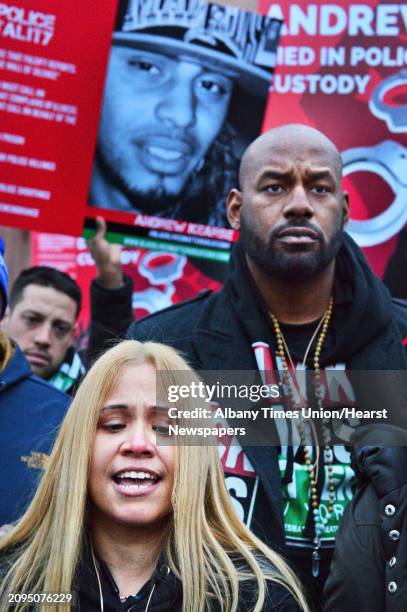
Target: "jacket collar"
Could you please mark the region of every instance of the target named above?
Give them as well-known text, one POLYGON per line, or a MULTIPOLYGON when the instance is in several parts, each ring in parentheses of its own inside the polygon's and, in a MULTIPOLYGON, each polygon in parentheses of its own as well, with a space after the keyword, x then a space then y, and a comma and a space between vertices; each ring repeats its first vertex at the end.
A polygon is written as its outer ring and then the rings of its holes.
MULTIPOLYGON (((330 364, 340 361, 346 362, 349 368, 371 370, 406 369, 407 361, 403 348, 401 335, 395 323, 391 297, 383 284, 373 274, 360 250, 350 237, 345 234, 343 246, 337 261, 337 286, 342 286, 340 313, 334 309, 334 326, 337 332, 335 345, 329 354, 323 355, 323 362, 330 364), (346 304, 342 298, 347 286, 346 304)), ((193 335, 192 342, 198 360, 197 367, 203 369, 224 369, 257 369, 251 347, 253 341, 270 341, 270 328, 267 324, 267 313, 258 290, 246 269, 241 248, 237 243, 232 258, 230 276, 221 292, 211 299, 211 307, 203 309, 200 319, 193 335)))
POLYGON ((204 308, 193 333, 192 343, 196 357, 195 367, 204 370, 240 370, 256 369, 256 363, 250 347, 250 340, 244 328, 231 307, 233 298, 230 281, 227 281, 221 292, 215 294, 210 298, 206 308, 204 308))

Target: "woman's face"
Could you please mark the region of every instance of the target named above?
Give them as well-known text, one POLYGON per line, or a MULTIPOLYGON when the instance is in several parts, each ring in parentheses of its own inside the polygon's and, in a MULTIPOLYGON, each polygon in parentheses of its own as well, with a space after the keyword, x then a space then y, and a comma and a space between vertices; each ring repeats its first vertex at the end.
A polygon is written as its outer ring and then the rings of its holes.
POLYGON ((156 410, 156 368, 150 364, 124 366, 112 391, 101 411, 93 447, 88 490, 92 505, 92 521, 102 521, 134 527, 161 527, 167 520, 172 510, 171 498, 173 485, 175 450, 174 446, 157 446, 157 432, 166 427, 168 419, 156 410))

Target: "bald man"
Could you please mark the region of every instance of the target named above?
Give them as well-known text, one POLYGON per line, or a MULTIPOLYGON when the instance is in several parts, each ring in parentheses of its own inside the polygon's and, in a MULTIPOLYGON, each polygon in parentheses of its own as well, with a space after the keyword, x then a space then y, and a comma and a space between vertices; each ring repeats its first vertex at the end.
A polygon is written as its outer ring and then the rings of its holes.
POLYGON ((407 309, 400 304, 393 303, 386 289, 371 271, 358 247, 344 231, 349 215, 348 195, 341 188, 341 157, 335 145, 317 130, 301 125, 285 125, 264 134, 251 144, 242 159, 239 188, 232 189, 227 200, 227 212, 230 225, 241 233, 232 255, 230 275, 220 293, 206 293, 189 302, 177 305, 132 325, 129 336, 141 340, 155 340, 171 345, 184 353, 192 365, 200 370, 251 370, 259 372, 264 383, 275 379, 282 383, 274 408, 286 410, 284 417, 277 420, 256 418, 258 439, 241 432, 226 443, 222 440, 220 452, 227 484, 237 511, 251 529, 271 546, 282 550, 303 582, 315 610, 320 606, 322 589, 328 573, 337 530, 344 512, 352 497, 354 474, 350 464, 349 439, 353 432, 352 423, 315 418, 313 422, 295 416, 295 409, 312 408, 317 411, 355 405, 355 396, 346 373, 351 369, 406 369, 407 361, 402 342, 407 333, 407 309), (305 385, 297 370, 315 371, 313 379, 305 385), (315 435, 321 446, 315 452, 315 435))

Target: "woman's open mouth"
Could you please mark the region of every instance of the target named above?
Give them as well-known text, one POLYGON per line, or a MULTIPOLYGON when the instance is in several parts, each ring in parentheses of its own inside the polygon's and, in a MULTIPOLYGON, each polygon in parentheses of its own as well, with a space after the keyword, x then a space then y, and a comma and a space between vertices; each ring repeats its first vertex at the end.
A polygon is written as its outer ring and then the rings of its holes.
POLYGON ((113 480, 115 484, 115 489, 122 494, 129 496, 139 496, 150 492, 156 488, 158 484, 162 479, 157 473, 141 470, 123 470, 113 475, 113 480))

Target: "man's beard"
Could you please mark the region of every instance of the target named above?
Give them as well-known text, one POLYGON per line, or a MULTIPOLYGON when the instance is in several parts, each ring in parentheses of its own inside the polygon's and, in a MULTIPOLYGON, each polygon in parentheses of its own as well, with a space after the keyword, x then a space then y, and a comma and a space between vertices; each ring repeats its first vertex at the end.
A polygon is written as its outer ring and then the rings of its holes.
POLYGON ((256 266, 266 274, 284 281, 303 281, 314 277, 328 266, 335 258, 343 242, 343 230, 341 218, 338 219, 338 224, 331 239, 327 243, 321 231, 306 219, 296 219, 274 229, 270 234, 267 244, 264 244, 242 215, 241 219, 240 240, 246 253, 256 266), (319 248, 308 251, 304 250, 304 245, 281 245, 282 248, 277 245, 278 235, 282 230, 291 227, 304 227, 313 230, 318 236, 319 248))
POLYGON ((179 204, 183 199, 190 185, 191 177, 189 177, 184 187, 180 193, 175 194, 166 192, 162 179, 156 188, 143 191, 132 186, 125 179, 105 157, 100 146, 96 151, 96 159, 103 176, 107 181, 125 196, 134 212, 140 212, 151 215, 158 216, 167 216, 170 218, 176 218, 179 204))

